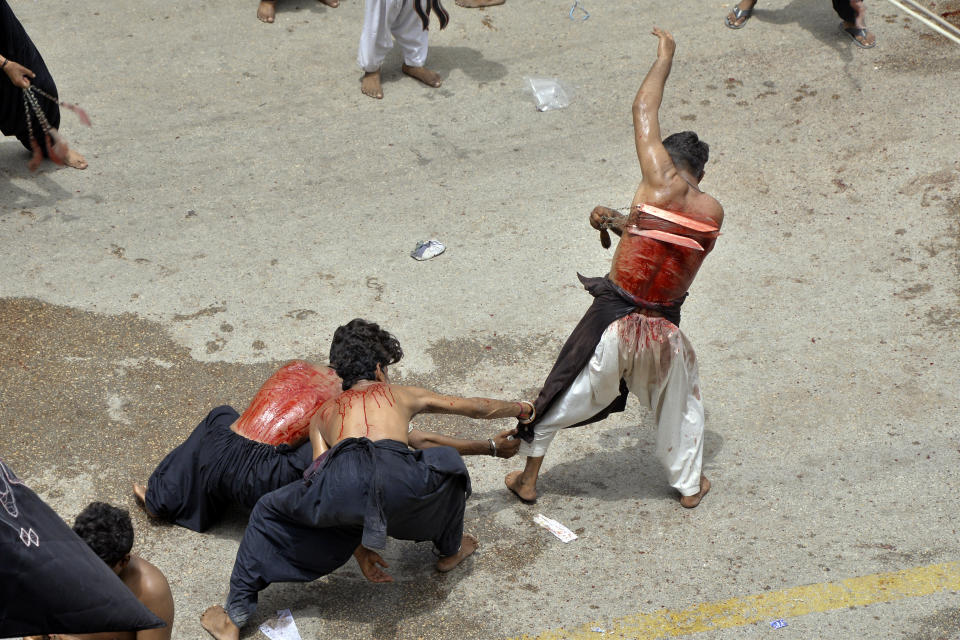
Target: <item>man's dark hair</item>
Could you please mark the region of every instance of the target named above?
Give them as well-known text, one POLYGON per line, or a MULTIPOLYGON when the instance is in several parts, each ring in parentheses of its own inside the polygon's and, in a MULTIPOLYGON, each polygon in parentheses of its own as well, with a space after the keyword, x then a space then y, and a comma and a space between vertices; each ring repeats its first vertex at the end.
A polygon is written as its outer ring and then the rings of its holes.
POLYGON ((134 536, 133 527, 128 511, 102 502, 92 502, 76 518, 73 530, 108 566, 113 567, 125 558, 132 548, 134 536))
POLYGON ((342 389, 347 390, 360 380, 371 380, 375 378, 377 364, 382 369, 399 361, 404 355, 397 339, 378 325, 358 318, 351 321, 345 325, 338 327, 334 334, 330 351, 329 364, 342 379, 342 389))
POLYGON ((685 131, 670 135, 662 141, 675 166, 680 169, 684 169, 701 179, 704 173, 704 168, 709 156, 709 144, 699 139, 696 133, 692 131, 685 131))

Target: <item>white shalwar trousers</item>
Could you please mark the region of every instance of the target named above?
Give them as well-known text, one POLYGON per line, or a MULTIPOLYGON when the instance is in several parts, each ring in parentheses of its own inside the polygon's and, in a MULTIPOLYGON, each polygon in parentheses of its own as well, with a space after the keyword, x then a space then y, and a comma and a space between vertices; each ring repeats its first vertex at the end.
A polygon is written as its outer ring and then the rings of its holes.
POLYGON ((394 39, 401 48, 405 64, 414 67, 424 66, 428 49, 428 30, 423 29, 422 23, 414 8, 414 0, 365 0, 365 17, 358 50, 358 63, 366 73, 378 70, 387 54, 394 47, 394 39))
POLYGON ((698 369, 693 348, 679 328, 665 319, 633 313, 614 322, 606 328, 589 362, 581 371, 567 390, 555 400, 535 428, 533 443, 522 442, 520 455, 539 457, 544 456, 557 431, 592 417, 611 404, 619 394, 620 380, 624 380, 632 393, 654 412, 657 425, 656 454, 665 468, 671 485, 686 497, 699 493, 703 449, 704 411, 700 394, 698 369))

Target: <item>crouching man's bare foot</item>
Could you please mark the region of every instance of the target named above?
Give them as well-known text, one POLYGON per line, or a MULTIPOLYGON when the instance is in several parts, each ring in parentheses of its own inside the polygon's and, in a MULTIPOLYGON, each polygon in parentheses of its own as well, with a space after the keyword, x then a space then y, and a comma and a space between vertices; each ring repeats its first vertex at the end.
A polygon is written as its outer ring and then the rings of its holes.
POLYGON ((83 155, 73 149, 68 149, 67 153, 64 159, 64 163, 68 166, 77 169, 82 170, 87 168, 88 164, 83 155))
POLYGON ((466 533, 462 535, 461 546, 457 553, 453 555, 444 557, 437 561, 436 569, 441 572, 446 572, 450 571, 456 567, 465 559, 474 553, 479 546, 479 542, 477 538, 471 534, 466 533))
POLYGON ((134 482, 132 490, 138 504, 142 507, 149 517, 153 518, 157 518, 158 516, 149 510, 146 505, 145 498, 146 486, 134 482))
POLYGON ((257 16, 259 20, 265 23, 273 23, 275 19, 275 0, 261 0, 258 7, 257 16))
POLYGON ((441 87, 442 80, 439 74, 424 67, 414 67, 403 64, 402 69, 403 73, 418 80, 431 87, 436 88, 441 87))
POLYGON ((202 627, 212 635, 216 640, 239 640, 239 628, 231 620, 223 607, 219 605, 209 607, 201 616, 200 619, 202 627))
POLYGON ((700 490, 697 494, 689 496, 681 496, 680 503, 682 507, 690 509, 695 508, 707 494, 711 487, 710 481, 703 475, 701 475, 700 484, 700 490))
POLYGON ((321 3, 332 8, 338 8, 339 6, 339 0, 320 0, 321 3))
POLYGON ((515 471, 507 474, 504 481, 506 486, 519 500, 525 504, 534 504, 537 498, 537 494, 535 484, 526 483, 522 471, 515 471))
POLYGON ((455 4, 464 8, 478 8, 501 5, 505 3, 505 0, 455 0, 455 4))
POLYGON ((361 79, 361 90, 363 94, 376 99, 382 99, 383 95, 380 76, 380 69, 370 72, 365 72, 361 79))

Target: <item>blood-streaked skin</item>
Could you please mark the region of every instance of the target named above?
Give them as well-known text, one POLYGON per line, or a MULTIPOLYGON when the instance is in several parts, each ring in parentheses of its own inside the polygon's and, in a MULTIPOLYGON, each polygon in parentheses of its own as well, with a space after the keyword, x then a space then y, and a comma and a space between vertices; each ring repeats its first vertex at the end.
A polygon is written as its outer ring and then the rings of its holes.
POLYGON ((713 249, 718 234, 714 232, 698 232, 641 212, 634 206, 624 227, 635 226, 640 229, 659 230, 696 239, 705 250, 700 251, 630 233, 623 234, 614 255, 610 275, 612 281, 639 299, 651 302, 666 303, 678 298, 687 292, 707 254, 713 249))
POLYGON ((298 445, 307 439, 310 420, 319 408, 327 401, 341 394, 341 379, 330 367, 316 367, 304 361, 293 361, 283 366, 264 383, 233 428, 239 434, 252 440, 276 446, 281 444, 298 445))
POLYGON ((343 392, 322 407, 319 416, 327 430, 331 427, 331 420, 339 420, 336 440, 331 446, 345 437, 355 437, 368 436, 372 426, 368 419, 366 411, 369 402, 371 407, 382 408, 386 406, 393 407, 396 403, 396 399, 388 384, 379 383, 357 389, 353 388, 343 392), (362 417, 362 422, 355 417, 348 425, 347 417, 355 407, 363 410, 358 415, 362 417))

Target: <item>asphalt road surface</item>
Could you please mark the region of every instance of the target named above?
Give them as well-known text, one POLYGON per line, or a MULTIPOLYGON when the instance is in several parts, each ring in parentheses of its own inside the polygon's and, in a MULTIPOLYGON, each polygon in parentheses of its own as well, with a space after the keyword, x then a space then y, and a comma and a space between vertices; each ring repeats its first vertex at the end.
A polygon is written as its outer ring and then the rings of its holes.
MULTIPOLYGON (((271 370, 294 356, 324 362, 335 326, 359 315, 379 322, 398 336, 407 354, 393 376, 453 394, 532 399, 565 339, 590 301, 575 276, 605 274, 611 258, 586 220, 594 205, 628 206, 640 176, 632 138, 630 103, 656 52, 653 24, 672 31, 679 43, 660 118, 665 132, 694 128, 712 147, 703 187, 725 205, 726 223, 684 306, 683 330, 697 349, 707 416, 704 463, 714 491, 694 511, 681 510, 653 455, 653 424, 638 404, 600 424, 560 434, 545 461, 537 506, 522 506, 503 488, 502 477, 522 460, 469 459, 475 493, 467 505, 466 528, 482 540, 481 552, 449 575, 435 573, 430 545, 390 541, 386 554, 395 584, 367 584, 353 563, 312 584, 279 584, 266 589, 246 638, 279 609, 291 608, 303 638, 655 637, 960 639, 960 539, 958 535, 960 361, 960 48, 881 0, 866 3, 878 47, 856 49, 826 0, 765 0, 742 31, 723 27, 728 3, 586 0, 589 20, 570 20, 568 0, 514 0, 484 11, 449 6, 451 25, 431 34, 428 64, 444 76, 443 87, 432 90, 401 74, 396 50, 385 62, 382 102, 361 95, 355 55, 363 14, 360 0, 331 9, 313 0, 281 0, 273 26, 256 21, 256 2, 11 1, 47 61, 64 99, 83 105, 95 124, 88 130, 67 112, 60 130, 90 161, 85 172, 47 166, 31 175, 23 147, 8 137, 0 146, 0 456, 69 522, 90 500, 104 500, 130 508, 137 532, 135 550, 167 573, 176 601, 175 638, 203 638, 198 615, 223 600, 246 515, 238 513, 205 535, 147 521, 128 491, 218 403, 243 408, 271 370), (526 76, 555 77, 573 90, 569 108, 540 113, 524 88, 526 76), (532 522, 537 512, 560 521, 580 536, 566 545, 532 522), (418 239, 445 242, 447 252, 425 263, 408 257, 418 239)), ((428 417, 417 426, 483 439, 510 424, 428 417)), ((936 1, 936 12, 957 11, 960 3, 936 1)))

